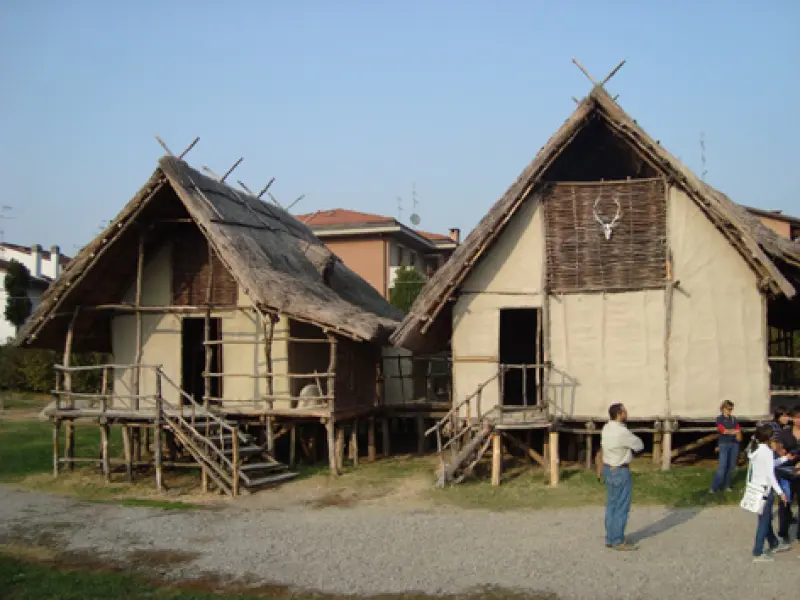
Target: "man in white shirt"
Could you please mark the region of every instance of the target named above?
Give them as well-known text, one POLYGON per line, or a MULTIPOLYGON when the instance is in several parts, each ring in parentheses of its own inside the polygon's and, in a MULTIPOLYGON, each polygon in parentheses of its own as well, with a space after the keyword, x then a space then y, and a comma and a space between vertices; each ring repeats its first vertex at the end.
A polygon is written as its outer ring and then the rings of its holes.
POLYGON ((603 428, 601 435, 601 444, 603 460, 603 476, 607 490, 607 497, 605 521, 606 539, 606 547, 623 551, 636 550, 637 546, 625 542, 624 534, 630 509, 632 496, 632 481, 629 465, 633 458, 633 454, 643 451, 643 443, 641 439, 629 431, 626 425, 627 412, 623 404, 614 404, 609 407, 609 420, 603 428))

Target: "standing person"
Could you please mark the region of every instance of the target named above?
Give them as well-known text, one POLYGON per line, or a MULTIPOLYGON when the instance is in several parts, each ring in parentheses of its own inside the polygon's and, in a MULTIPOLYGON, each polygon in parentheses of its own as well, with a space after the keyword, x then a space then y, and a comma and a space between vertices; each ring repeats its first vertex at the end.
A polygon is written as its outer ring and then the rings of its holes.
POLYGON ((768 423, 758 426, 747 453, 750 461, 751 477, 751 483, 763 487, 766 499, 762 514, 758 516, 758 521, 753 551, 754 562, 771 562, 773 558, 773 552, 782 548, 780 543, 774 532, 772 524, 773 513, 772 509, 775 495, 779 497, 781 501, 785 503, 786 499, 775 476, 775 456, 771 444, 774 431, 772 426, 768 423), (769 550, 765 552, 764 547, 765 541, 769 546, 769 550))
POLYGON ((741 440, 741 426, 733 415, 734 403, 726 399, 720 406, 720 414, 715 421, 719 432, 718 443, 719 461, 718 468, 714 476, 710 492, 715 493, 722 490, 731 491, 732 487, 732 478, 739 454, 739 444, 741 440))
POLYGON ((641 439, 629 431, 626 425, 627 411, 622 404, 617 403, 609 407, 609 420, 604 426, 601 433, 601 448, 603 460, 603 476, 607 490, 607 497, 605 521, 606 536, 605 541, 608 548, 623 551, 637 550, 636 545, 625 542, 624 535, 632 499, 632 479, 629 466, 634 454, 643 451, 643 443, 641 439))

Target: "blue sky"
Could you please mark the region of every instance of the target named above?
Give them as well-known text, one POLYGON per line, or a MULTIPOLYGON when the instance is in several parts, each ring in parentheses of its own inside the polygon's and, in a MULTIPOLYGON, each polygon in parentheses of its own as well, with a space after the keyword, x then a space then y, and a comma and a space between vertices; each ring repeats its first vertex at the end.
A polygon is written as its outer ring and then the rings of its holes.
POLYGON ((5 0, 0 5, 0 175, 4 184, 0 204, 11 205, 14 219, 0 222, 7 242, 59 244, 69 254, 94 237, 102 221, 112 218, 150 175, 162 151, 153 137, 156 133, 176 152, 198 135, 202 139, 187 157, 196 168, 206 164, 221 173, 241 156, 245 159, 234 175, 253 189, 276 177, 272 191, 285 203, 305 193, 297 212, 342 207, 397 216, 397 196, 405 198, 403 220, 411 213, 411 187, 416 183, 422 229, 442 232, 453 225, 470 230, 575 107, 571 97, 586 95, 591 85, 570 61, 575 56, 599 78, 624 58, 628 62, 607 86, 621 104, 652 136, 690 167, 701 171, 700 135, 705 134, 707 180, 742 203, 800 213, 797 147, 800 123, 793 110, 800 92, 800 3, 795 1, 551 2, 442 0, 236 1, 173 0, 169 1, 5 0))

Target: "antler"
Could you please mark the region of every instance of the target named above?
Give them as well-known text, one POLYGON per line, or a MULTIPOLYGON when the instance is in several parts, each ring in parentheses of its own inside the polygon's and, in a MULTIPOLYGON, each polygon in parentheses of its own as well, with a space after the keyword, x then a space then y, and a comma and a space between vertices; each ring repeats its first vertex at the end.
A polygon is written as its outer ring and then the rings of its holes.
POLYGON ((611 223, 609 224, 612 228, 621 216, 621 204, 618 198, 618 195, 614 194, 613 200, 617 206, 617 210, 615 215, 612 219, 611 223))

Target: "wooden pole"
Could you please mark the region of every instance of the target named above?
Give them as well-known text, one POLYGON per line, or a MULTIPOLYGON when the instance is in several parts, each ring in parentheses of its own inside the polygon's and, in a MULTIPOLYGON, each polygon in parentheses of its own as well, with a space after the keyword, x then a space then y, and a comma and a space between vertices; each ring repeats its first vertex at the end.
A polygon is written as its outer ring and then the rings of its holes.
POLYGON ((105 482, 109 484, 111 472, 110 468, 109 445, 109 426, 107 423, 103 423, 100 427, 101 433, 101 450, 102 468, 105 482))
POLYGON ((551 487, 557 487, 559 484, 559 435, 558 431, 552 430, 549 433, 549 458, 550 470, 549 482, 551 487))
POLYGON ((333 334, 328 333, 327 336, 330 346, 330 353, 328 369, 329 377, 328 375, 326 395, 330 398, 328 401, 328 407, 332 415, 334 413, 336 408, 335 404, 336 388, 337 348, 337 340, 333 334))
MULTIPOLYGON (((62 363, 65 367, 69 367, 71 363, 72 348, 74 336, 74 329, 81 307, 77 306, 74 310, 69 324, 66 336, 64 354, 62 363)), ((70 421, 65 422, 65 458, 69 460, 67 468, 71 471, 74 470, 74 464, 70 459, 74 458, 75 434, 74 424, 70 421)), ((74 403, 72 395, 72 373, 68 370, 64 372, 64 386, 67 393, 67 408, 74 408, 74 403)))
POLYGON ((367 433, 368 441, 368 454, 367 458, 370 463, 376 460, 376 442, 375 421, 375 417, 370 417, 368 421, 367 433))
POLYGON ((655 432, 653 436, 653 447, 652 460, 653 464, 657 465, 661 463, 662 442, 661 423, 657 421, 654 425, 655 432))
POLYGON ((359 460, 358 435, 358 426, 359 424, 358 419, 354 419, 352 424, 351 433, 350 444, 351 458, 353 462, 353 466, 357 468, 359 460))
POLYGON ((57 477, 59 472, 59 442, 60 424, 60 420, 56 418, 53 422, 53 477, 57 477))
POLYGON ((492 465, 491 480, 492 486, 500 486, 502 468, 502 435, 498 432, 492 433, 492 465))
POLYGON ((417 415, 415 420, 416 424, 416 429, 418 438, 417 449, 417 454, 424 454, 426 449, 425 422, 423 415, 417 415))
POLYGON ((391 454, 390 433, 390 417, 386 416, 385 418, 381 420, 382 436, 382 449, 384 458, 388 458, 391 454))
POLYGON ((267 450, 268 454, 274 458, 275 452, 275 437, 273 427, 274 417, 268 415, 265 420, 266 422, 266 434, 267 450))
POLYGON ((591 420, 587 424, 587 429, 588 431, 585 437, 586 447, 586 452, 585 463, 587 471, 592 469, 593 447, 593 442, 592 435, 590 432, 594 430, 594 424, 591 420))
POLYGON ((139 237, 138 244, 137 263, 135 297, 135 336, 135 365, 133 374, 134 380, 133 384, 135 398, 133 400, 133 410, 139 410, 139 404, 141 373, 143 334, 142 312, 138 310, 142 304, 145 232, 141 231, 139 237))
POLYGON ((339 472, 336 454, 335 429, 335 423, 333 419, 327 419, 325 423, 327 438, 329 465, 331 475, 337 476, 339 472))
POLYGON ((267 312, 264 325, 265 333, 265 343, 264 347, 265 357, 265 368, 268 375, 266 381, 266 385, 267 395, 269 399, 267 403, 271 409, 273 405, 272 397, 274 394, 274 379, 272 355, 272 348, 274 333, 275 322, 272 314, 267 312))
MULTIPOLYGON (((232 492, 233 496, 239 496, 240 478, 240 467, 239 432, 239 427, 237 424, 234 428, 232 439, 232 460, 233 464, 232 483, 232 492)), ((292 433, 294 433, 294 429, 292 429, 292 433)))
POLYGON ((290 443, 289 467, 294 468, 296 464, 296 445, 297 441, 296 439, 297 433, 296 431, 297 427, 297 423, 292 423, 290 431, 290 443))
POLYGON ((671 454, 672 458, 676 458, 686 453, 701 447, 718 439, 719 435, 716 431, 707 435, 693 442, 679 448, 674 449, 671 454))
POLYGON ((126 475, 129 482, 133 482, 133 457, 132 444, 131 427, 123 424, 122 429, 123 446, 125 461, 126 475))
POLYGON ((336 433, 336 464, 337 472, 341 472, 343 467, 344 449, 344 428, 342 425, 338 425, 336 433))
POLYGON ((666 471, 670 469, 671 465, 672 451, 672 425, 670 421, 664 421, 664 428, 662 444, 662 458, 661 467, 662 471, 666 471))
POLYGON ((162 445, 163 411, 162 382, 160 369, 156 371, 155 392, 156 410, 154 428, 154 451, 155 473, 156 487, 157 491, 161 492, 163 488, 163 468, 162 445))

